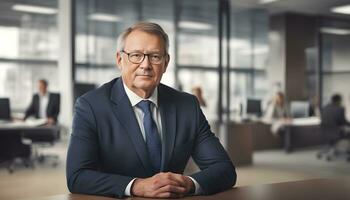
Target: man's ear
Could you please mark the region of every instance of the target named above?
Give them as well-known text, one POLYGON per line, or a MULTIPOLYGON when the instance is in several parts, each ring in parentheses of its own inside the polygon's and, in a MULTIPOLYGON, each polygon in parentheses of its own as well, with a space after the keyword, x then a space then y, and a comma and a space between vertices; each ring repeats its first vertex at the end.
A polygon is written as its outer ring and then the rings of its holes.
POLYGON ((165 65, 164 66, 163 73, 165 73, 169 63, 170 59, 170 55, 168 53, 165 58, 165 65))
POLYGON ((118 51, 116 54, 116 63, 118 68, 121 69, 122 63, 122 56, 120 52, 118 51))

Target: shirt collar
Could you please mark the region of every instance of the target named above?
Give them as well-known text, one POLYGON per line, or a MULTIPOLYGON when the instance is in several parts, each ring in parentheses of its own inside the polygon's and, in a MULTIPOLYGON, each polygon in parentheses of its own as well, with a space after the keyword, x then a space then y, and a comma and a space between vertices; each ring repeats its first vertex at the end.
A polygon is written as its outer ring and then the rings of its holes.
POLYGON ((41 93, 37 93, 39 94, 39 97, 43 98, 48 97, 48 92, 46 92, 43 96, 41 93))
POLYGON ((140 97, 126 86, 124 82, 123 83, 123 84, 126 94, 128 97, 133 107, 137 105, 140 101, 144 100, 148 100, 152 102, 157 108, 158 106, 158 89, 156 88, 153 92, 151 96, 147 99, 144 99, 140 97))

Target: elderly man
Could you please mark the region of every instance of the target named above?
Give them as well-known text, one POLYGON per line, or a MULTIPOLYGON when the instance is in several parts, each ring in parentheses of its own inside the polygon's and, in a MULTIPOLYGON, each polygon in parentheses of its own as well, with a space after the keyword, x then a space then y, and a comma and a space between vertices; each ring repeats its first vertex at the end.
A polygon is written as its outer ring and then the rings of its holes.
POLYGON ((211 130, 195 96, 175 90, 160 83, 163 74, 166 70, 170 58, 168 54, 169 39, 167 35, 159 25, 152 23, 142 22, 134 25, 123 32, 118 39, 117 65, 121 71, 121 77, 117 78, 95 90, 84 95, 77 100, 73 123, 73 130, 68 151, 67 164, 67 181, 69 190, 73 193, 79 193, 109 196, 121 198, 127 196, 156 197, 163 198, 172 197, 180 197, 190 194, 204 195, 219 192, 232 187, 236 181, 235 169, 226 152, 211 130), (191 155, 201 171, 188 176, 182 174, 191 155))

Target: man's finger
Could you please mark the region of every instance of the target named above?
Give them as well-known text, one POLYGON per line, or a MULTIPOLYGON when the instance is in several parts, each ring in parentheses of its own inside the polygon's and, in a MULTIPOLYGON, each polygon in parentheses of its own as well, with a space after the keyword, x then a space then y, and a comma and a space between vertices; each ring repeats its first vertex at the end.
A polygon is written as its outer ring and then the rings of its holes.
POLYGON ((184 180, 183 175, 169 172, 162 175, 166 177, 166 178, 176 182, 182 186, 186 187, 184 186, 186 186, 185 178, 184 180))
POLYGON ((182 184, 180 185, 186 188, 187 186, 186 177, 184 175, 180 174, 178 174, 172 173, 172 175, 176 181, 180 184, 182 184))
POLYGON ((178 186, 182 186, 182 184, 177 181, 171 180, 172 179, 163 178, 159 178, 161 179, 157 180, 154 182, 155 188, 156 189, 160 188, 167 185, 178 186))
POLYGON ((154 178, 154 184, 156 181, 156 183, 161 180, 167 180, 172 181, 173 184, 174 182, 176 183, 171 185, 177 185, 184 186, 182 180, 181 182, 178 178, 174 177, 173 173, 168 172, 164 173, 163 172, 158 174, 157 174, 151 178, 154 178))
POLYGON ((158 193, 159 194, 168 192, 178 194, 182 194, 183 196, 186 192, 186 188, 178 186, 169 185, 165 185, 167 186, 164 186, 155 191, 157 197, 158 193))

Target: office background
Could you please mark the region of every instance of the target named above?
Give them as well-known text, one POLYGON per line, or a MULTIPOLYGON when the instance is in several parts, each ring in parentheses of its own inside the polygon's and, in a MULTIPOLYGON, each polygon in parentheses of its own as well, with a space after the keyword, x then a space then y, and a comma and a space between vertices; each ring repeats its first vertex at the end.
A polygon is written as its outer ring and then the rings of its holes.
POLYGON ((0 95, 11 98, 11 107, 13 111, 22 112, 29 103, 31 94, 36 91, 36 80, 43 77, 50 81, 50 90, 60 92, 64 98, 62 105, 61 122, 69 126, 71 121, 72 105, 74 98, 74 85, 88 83, 98 86, 119 75, 119 71, 115 66, 116 37, 125 27, 139 20, 153 21, 162 25, 169 34, 171 43, 170 49, 171 63, 163 79, 165 84, 190 92, 192 87, 199 86, 203 88, 204 97, 207 101, 209 118, 221 118, 229 113, 234 116, 238 111, 238 102, 250 97, 262 99, 271 93, 271 88, 280 89, 285 92, 289 100, 308 100, 316 96, 324 104, 334 92, 340 92, 345 98, 345 106, 349 107, 350 93, 346 88, 349 71, 349 16, 330 12, 332 7, 343 5, 348 1, 279 1, 263 4, 258 1, 219 1, 209 0, 199 3, 195 0, 177 1, 170 0, 98 1, 89 0, 63 1, 54 0, 12 1, 1 0, 0 28, 2 49, 0 53, 0 95), (41 6, 42 10, 24 6, 41 6))
POLYGON ((159 23, 169 35, 171 61, 162 82, 173 87, 191 93, 192 87, 201 87, 207 104, 204 111, 210 121, 228 122, 241 115, 241 103, 248 98, 265 100, 270 98, 275 91, 282 90, 289 101, 310 101, 315 97, 322 106, 328 102, 332 94, 337 92, 343 95, 347 118, 350 118, 350 91, 348 87, 350 83, 350 15, 333 12, 336 6, 350 5, 349 0, 230 0, 70 0, 0 0, 0 97, 10 97, 12 113, 22 113, 29 104, 33 93, 37 91, 37 79, 44 78, 49 81, 49 91, 61 93, 61 110, 59 118, 60 123, 69 130, 72 118, 74 98, 86 88, 96 87, 121 74, 115 65, 116 38, 121 31, 135 22, 142 20, 159 23))

